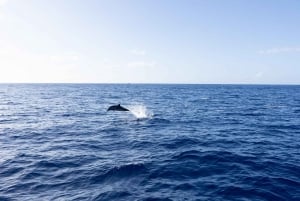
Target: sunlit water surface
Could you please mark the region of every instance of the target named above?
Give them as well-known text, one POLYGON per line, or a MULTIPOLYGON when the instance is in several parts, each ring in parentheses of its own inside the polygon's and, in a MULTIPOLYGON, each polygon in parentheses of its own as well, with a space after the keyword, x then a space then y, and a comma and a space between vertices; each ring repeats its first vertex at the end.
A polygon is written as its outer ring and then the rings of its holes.
POLYGON ((0 200, 158 200, 300 200, 300 86, 185 85, 116 85, 42 84, 29 85, 1 84, 0 89, 0 200), (121 104, 132 112, 106 111, 109 106, 114 104, 121 104))

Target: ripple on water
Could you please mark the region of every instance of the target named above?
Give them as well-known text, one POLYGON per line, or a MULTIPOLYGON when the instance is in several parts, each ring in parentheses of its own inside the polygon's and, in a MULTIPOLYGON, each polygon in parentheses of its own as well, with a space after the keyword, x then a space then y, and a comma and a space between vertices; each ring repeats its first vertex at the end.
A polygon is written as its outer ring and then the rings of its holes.
POLYGON ((77 85, 70 84, 38 85, 0 85, 0 200, 149 200, 300 200, 300 175, 299 106, 300 94, 299 86, 191 85, 77 85), (136 115, 147 115, 142 119, 129 113, 105 112, 109 105, 119 103, 125 106, 136 106, 136 115))

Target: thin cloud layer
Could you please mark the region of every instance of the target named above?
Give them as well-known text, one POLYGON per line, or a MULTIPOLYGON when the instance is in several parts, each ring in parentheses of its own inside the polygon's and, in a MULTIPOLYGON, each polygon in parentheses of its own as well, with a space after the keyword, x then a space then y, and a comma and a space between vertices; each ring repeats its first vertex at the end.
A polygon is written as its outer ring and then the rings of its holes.
POLYGON ((129 62, 127 66, 129 67, 136 68, 136 67, 141 68, 148 67, 152 67, 156 66, 156 62, 152 61, 151 62, 139 61, 135 61, 133 62, 129 62))
POLYGON ((130 54, 141 56, 145 56, 146 55, 146 51, 144 50, 136 49, 134 49, 130 51, 132 53, 130 54))
POLYGON ((4 6, 8 1, 9 0, 0 0, 0 6, 4 6))

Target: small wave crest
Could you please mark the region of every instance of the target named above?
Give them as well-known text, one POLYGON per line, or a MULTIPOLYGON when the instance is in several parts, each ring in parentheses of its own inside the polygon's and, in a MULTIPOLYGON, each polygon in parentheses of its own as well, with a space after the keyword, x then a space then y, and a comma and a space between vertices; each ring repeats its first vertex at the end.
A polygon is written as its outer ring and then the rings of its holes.
POLYGON ((103 173, 102 171, 99 175, 98 173, 94 175, 90 178, 91 183, 100 183, 105 181, 109 182, 118 181, 124 178, 128 178, 137 177, 141 174, 145 174, 148 171, 145 165, 140 163, 134 164, 136 163, 130 163, 132 164, 127 164, 110 168, 107 172, 103 173))

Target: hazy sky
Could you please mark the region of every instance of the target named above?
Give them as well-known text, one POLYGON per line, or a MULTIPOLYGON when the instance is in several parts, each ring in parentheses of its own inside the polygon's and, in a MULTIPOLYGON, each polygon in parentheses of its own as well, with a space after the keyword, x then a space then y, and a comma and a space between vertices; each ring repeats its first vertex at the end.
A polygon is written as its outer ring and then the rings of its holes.
POLYGON ((69 82, 116 83, 248 83, 273 84, 300 84, 300 0, 158 0, 0 0, 0 82, 69 82))

